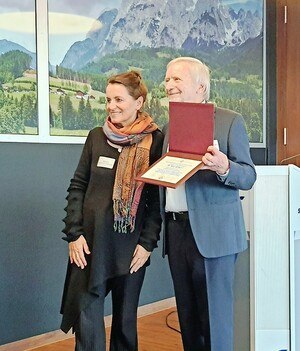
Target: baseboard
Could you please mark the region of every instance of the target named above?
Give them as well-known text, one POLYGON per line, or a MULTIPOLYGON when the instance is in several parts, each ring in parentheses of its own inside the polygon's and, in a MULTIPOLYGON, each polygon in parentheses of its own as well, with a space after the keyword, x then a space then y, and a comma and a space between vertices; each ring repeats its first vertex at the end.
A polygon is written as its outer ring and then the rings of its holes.
MULTIPOLYGON (((73 337, 72 333, 70 331, 67 335, 60 330, 55 330, 57 331, 50 332, 36 336, 10 343, 0 346, 0 351, 27 351, 53 343, 67 339, 73 337)), ((138 312, 138 318, 158 312, 175 306, 175 298, 173 297, 139 307, 138 312)), ((105 326, 108 327, 111 325, 112 316, 110 315, 105 317, 105 326)))

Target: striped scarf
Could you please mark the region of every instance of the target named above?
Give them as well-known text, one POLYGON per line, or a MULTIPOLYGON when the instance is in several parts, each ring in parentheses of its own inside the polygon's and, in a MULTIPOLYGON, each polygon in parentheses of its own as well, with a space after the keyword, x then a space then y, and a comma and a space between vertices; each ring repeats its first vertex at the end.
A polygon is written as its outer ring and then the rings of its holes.
POLYGON ((159 128, 153 121, 151 117, 146 112, 138 112, 137 119, 129 126, 118 128, 112 123, 108 117, 103 127, 103 130, 109 141, 123 147, 120 155, 118 161, 113 191, 114 230, 120 233, 127 233, 128 227, 132 233, 135 227, 135 220, 144 184, 143 182, 134 180, 138 174, 146 170, 149 166, 150 149, 152 142, 152 132, 159 128))

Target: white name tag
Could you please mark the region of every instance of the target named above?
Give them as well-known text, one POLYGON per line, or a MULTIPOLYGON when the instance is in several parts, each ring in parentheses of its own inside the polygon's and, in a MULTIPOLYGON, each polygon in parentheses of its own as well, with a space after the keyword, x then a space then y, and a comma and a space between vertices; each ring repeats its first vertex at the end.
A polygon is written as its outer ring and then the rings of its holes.
POLYGON ((97 163, 97 167, 100 167, 112 169, 114 165, 115 161, 115 159, 103 156, 100 156, 97 163))

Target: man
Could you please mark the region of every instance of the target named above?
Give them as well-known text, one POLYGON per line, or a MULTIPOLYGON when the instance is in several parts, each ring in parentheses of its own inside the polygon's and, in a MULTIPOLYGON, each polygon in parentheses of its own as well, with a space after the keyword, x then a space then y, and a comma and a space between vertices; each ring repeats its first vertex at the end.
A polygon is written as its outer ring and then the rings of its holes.
MULTIPOLYGON (((250 156, 248 139, 243 119, 240 115, 230 110, 215 108, 215 128, 214 132, 215 146, 209 146, 203 158, 204 167, 177 189, 160 188, 162 214, 164 226, 164 251, 168 256, 174 287, 184 350, 189 351, 233 351, 233 291, 234 271, 237 254, 247 248, 246 234, 240 198, 238 189, 249 190, 256 180, 256 172, 250 156)), ((187 57, 181 57, 171 61, 168 65, 165 80, 166 92, 170 101, 181 102, 205 103, 209 99, 210 85, 209 68, 199 60, 187 57)), ((169 136, 167 128, 163 152, 167 151, 169 136)))

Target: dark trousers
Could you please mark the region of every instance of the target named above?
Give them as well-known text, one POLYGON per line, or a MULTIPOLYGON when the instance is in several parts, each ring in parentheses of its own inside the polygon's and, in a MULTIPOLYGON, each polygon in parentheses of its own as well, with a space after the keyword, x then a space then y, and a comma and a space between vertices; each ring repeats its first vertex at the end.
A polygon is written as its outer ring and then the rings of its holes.
POLYGON ((174 286, 176 300, 183 345, 185 351, 233 351, 233 291, 234 267, 236 259, 236 255, 231 255, 218 258, 204 258, 200 253, 196 245, 190 225, 189 221, 187 217, 175 220, 169 216, 167 220, 167 224, 166 231, 169 263, 174 286))
POLYGON ((112 295, 112 323, 110 345, 110 351, 134 351, 138 350, 137 332, 137 312, 139 297, 145 274, 145 267, 142 267, 135 273, 122 276, 110 279, 102 286, 99 292, 99 298, 82 311, 76 324, 74 327, 76 344, 75 351, 105 351, 106 347, 104 318, 104 300, 106 295, 111 291, 112 295))

